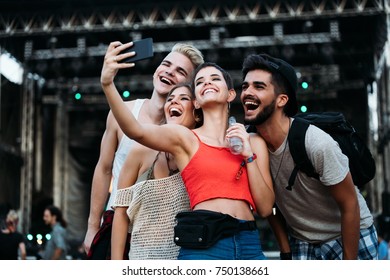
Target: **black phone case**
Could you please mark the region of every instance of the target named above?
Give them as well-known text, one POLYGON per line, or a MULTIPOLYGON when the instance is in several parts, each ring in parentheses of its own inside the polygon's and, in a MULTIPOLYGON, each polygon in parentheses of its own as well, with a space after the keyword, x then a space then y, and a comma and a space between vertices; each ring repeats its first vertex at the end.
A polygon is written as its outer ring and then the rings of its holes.
POLYGON ((121 60, 120 63, 131 63, 149 58, 153 57, 153 39, 151 38, 146 38, 141 40, 133 42, 133 46, 127 49, 126 49, 119 54, 121 54, 130 52, 135 51, 135 55, 132 57, 125 59, 121 60))

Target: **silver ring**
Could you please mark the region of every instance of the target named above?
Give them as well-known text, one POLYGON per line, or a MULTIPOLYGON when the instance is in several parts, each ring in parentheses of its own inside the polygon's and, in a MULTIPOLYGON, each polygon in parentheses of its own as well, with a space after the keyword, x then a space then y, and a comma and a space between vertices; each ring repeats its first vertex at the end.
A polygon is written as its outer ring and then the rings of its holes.
POLYGON ((113 60, 115 61, 113 62, 117 62, 117 57, 115 55, 113 60))

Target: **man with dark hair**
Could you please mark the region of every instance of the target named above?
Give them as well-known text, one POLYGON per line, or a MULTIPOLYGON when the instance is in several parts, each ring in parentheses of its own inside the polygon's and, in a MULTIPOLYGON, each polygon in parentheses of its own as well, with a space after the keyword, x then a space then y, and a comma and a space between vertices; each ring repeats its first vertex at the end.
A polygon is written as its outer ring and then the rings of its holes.
POLYGON ((42 254, 42 258, 46 260, 65 260, 66 258, 68 246, 66 238, 66 231, 67 223, 63 217, 62 212, 58 207, 51 205, 45 208, 43 216, 43 219, 46 225, 48 225, 53 229, 50 233, 50 238, 46 244, 44 252, 42 254))
POLYGON ((268 219, 278 241, 281 252, 281 259, 374 259, 378 258, 376 230, 373 224, 373 218, 362 195, 354 184, 349 170, 348 157, 344 155, 338 145, 330 135, 313 125, 309 126, 305 138, 305 148, 308 156, 319 176, 318 180, 310 177, 299 170, 292 190, 286 189, 289 178, 294 168, 294 162, 289 149, 288 136, 291 125, 297 112, 296 92, 297 88, 297 77, 295 69, 285 61, 265 54, 247 56, 243 64, 243 78, 241 100, 244 108, 246 124, 251 125, 265 140, 269 150, 270 164, 274 185, 277 210, 275 215, 271 215, 268 219))

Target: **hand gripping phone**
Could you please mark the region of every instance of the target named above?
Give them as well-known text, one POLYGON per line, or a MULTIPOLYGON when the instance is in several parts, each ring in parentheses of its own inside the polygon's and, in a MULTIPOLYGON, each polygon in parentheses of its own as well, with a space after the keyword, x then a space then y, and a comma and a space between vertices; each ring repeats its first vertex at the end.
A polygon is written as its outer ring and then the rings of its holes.
POLYGON ((146 38, 138 41, 134 41, 132 46, 122 51, 120 54, 126 53, 134 51, 135 55, 131 57, 119 61, 119 63, 131 63, 153 57, 153 39, 151 38, 146 38))

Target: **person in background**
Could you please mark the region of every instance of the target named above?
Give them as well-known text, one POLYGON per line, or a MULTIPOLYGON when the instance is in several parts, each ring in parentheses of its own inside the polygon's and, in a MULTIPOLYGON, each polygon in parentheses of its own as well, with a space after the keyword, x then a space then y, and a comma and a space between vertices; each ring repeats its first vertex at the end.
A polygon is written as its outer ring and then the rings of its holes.
MULTIPOLYGON (((107 115, 106 129, 101 141, 100 156, 94 172, 92 183, 90 207, 90 211, 88 221, 88 228, 85 236, 84 245, 88 259, 110 259, 110 246, 112 221, 114 213, 112 207, 116 194, 118 179, 120 171, 128 153, 135 142, 124 135, 111 112, 107 115), (112 188, 110 197, 109 192, 110 184, 112 188)), ((126 106, 140 122, 145 123, 161 124, 164 118, 163 108, 168 92, 177 84, 185 81, 189 79, 195 67, 203 62, 203 55, 199 50, 190 44, 182 43, 177 43, 158 66, 153 75, 153 91, 150 99, 138 99, 126 102, 126 106)), ((119 69, 123 69, 129 67, 124 63, 119 63, 122 57, 118 57, 117 61, 106 60, 104 69, 113 77, 119 69)), ((132 46, 132 42, 125 44, 118 42, 112 42, 107 51, 107 55, 116 56, 120 53, 119 45, 124 49, 132 46)))
POLYGON ((388 250, 387 257, 388 255, 388 260, 390 260, 390 241, 388 241, 388 250))
MULTIPOLYGON (((173 241, 175 216, 178 212, 190 210, 188 196, 183 181, 172 156, 168 153, 153 150, 137 143, 129 153, 123 166, 118 181, 118 191, 114 205, 115 211, 112 230, 111 249, 112 259, 123 259, 126 237, 130 225, 131 240, 130 245, 129 259, 177 259, 179 248, 173 241)), ((201 117, 195 118, 193 100, 194 98, 190 84, 179 84, 172 89, 168 95, 166 103, 164 107, 166 123, 176 123, 194 129, 201 117)))
POLYGON ((47 242, 45 246, 44 250, 41 254, 42 259, 47 260, 66 260, 67 253, 68 247, 66 236, 66 230, 67 224, 60 209, 54 205, 50 205, 45 208, 43 216, 43 219, 46 225, 50 226, 52 230, 50 233, 50 238, 47 242))
POLYGON ((6 217, 6 229, 1 229, 0 234, 0 260, 18 260, 19 258, 26 261, 26 248, 24 236, 19 232, 17 228, 19 219, 17 214, 15 210, 11 209, 8 213, 6 217))
MULTIPOLYGON (((192 83, 195 95, 194 108, 201 108, 203 115, 203 125, 194 129, 190 129, 184 126, 176 124, 155 125, 141 123, 128 111, 113 82, 113 77, 108 75, 103 66, 101 81, 102 87, 112 111, 123 132, 129 137, 142 144, 156 150, 167 152, 173 155, 189 195, 191 211, 178 213, 195 218, 200 218, 204 223, 195 225, 191 224, 184 225, 180 222, 176 225, 183 229, 194 226, 198 234, 211 241, 207 243, 207 248, 194 246, 203 245, 204 239, 192 238, 194 231, 175 231, 175 241, 186 240, 189 236, 191 241, 190 247, 181 245, 178 259, 265 259, 260 243, 259 232, 254 219, 254 210, 261 217, 265 217, 271 214, 274 201, 274 195, 269 170, 268 153, 263 139, 255 134, 248 134, 242 124, 236 124, 228 128, 229 105, 234 99, 236 95, 231 77, 224 69, 213 63, 202 63, 195 71, 192 83), (238 154, 233 154, 230 150, 228 143, 228 138, 237 137, 241 139, 243 148, 238 154), (203 227, 215 230, 212 236, 203 234, 203 227), (207 225, 206 221, 212 220, 212 226, 207 225), (230 234, 226 236, 228 229, 230 234)), ((108 52, 104 61, 115 61, 119 59, 112 52, 108 52)), ((114 44, 109 48, 116 48, 114 44)), ((134 67, 133 62, 129 66, 134 67)), ((128 53, 126 57, 132 56, 128 53)))
POLYGON ((389 260, 389 254, 388 256, 389 247, 389 243, 384 239, 382 235, 378 235, 378 240, 379 244, 378 251, 378 259, 381 260, 389 260))
POLYGON ((270 159, 271 173, 273 178, 277 210, 275 215, 271 215, 268 219, 278 241, 281 252, 281 259, 307 260, 338 259, 376 259, 378 255, 377 248, 377 236, 372 215, 363 197, 353 182, 349 169, 348 160, 332 137, 312 124, 307 130, 305 144, 308 156, 319 176, 319 180, 308 177, 305 173, 299 171, 294 185, 291 191, 286 189, 294 164, 289 148, 287 137, 297 109, 296 91, 297 87, 297 75, 295 69, 285 61, 265 54, 254 54, 249 56, 244 60, 242 69, 243 77, 241 99, 245 115, 244 119, 246 124, 252 125, 267 144, 270 159))

